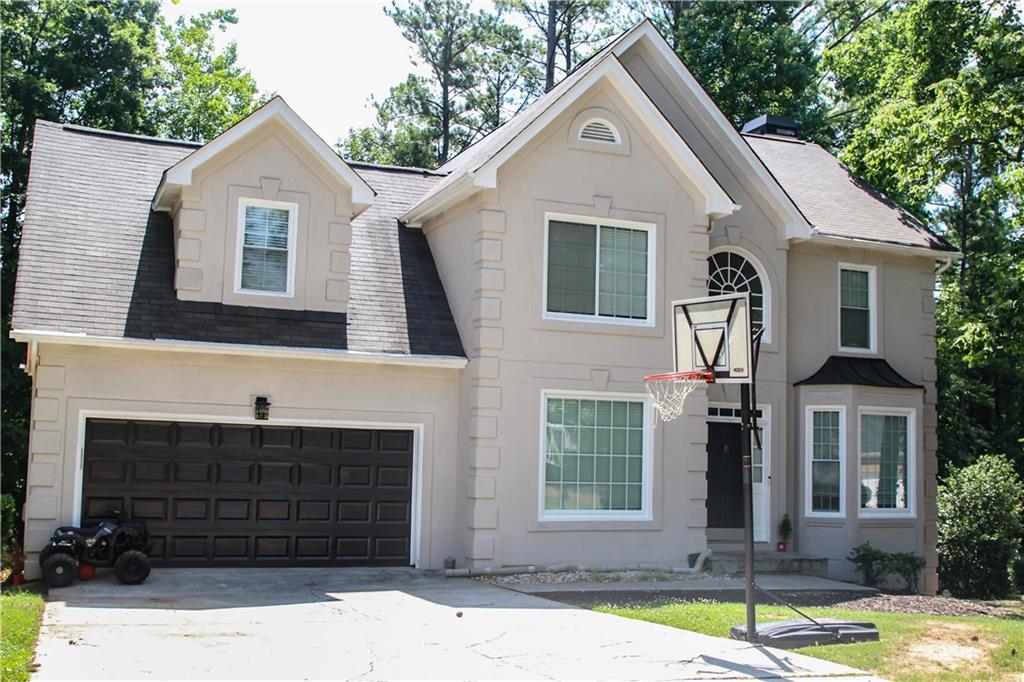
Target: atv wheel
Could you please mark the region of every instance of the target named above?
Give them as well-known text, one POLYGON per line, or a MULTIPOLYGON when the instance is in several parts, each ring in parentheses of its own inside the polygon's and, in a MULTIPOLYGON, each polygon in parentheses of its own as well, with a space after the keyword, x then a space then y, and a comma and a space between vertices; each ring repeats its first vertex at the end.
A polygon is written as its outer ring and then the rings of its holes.
POLYGON ((78 567, 78 561, 70 554, 63 552, 55 552, 46 557, 41 566, 43 577, 48 587, 55 588, 66 587, 72 584, 77 573, 78 567))
POLYGON ((133 585, 140 584, 145 581, 150 572, 150 558, 144 553, 137 550, 130 550, 121 554, 116 560, 114 566, 114 572, 118 579, 124 584, 133 585))

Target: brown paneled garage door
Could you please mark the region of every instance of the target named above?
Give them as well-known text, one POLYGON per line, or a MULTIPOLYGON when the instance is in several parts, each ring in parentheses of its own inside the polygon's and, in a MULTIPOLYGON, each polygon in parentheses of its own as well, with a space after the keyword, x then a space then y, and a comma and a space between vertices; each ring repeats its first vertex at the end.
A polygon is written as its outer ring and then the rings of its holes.
POLYGON ((111 509, 120 509, 137 519, 145 519, 154 541, 152 554, 156 563, 167 565, 409 565, 414 434, 407 430, 336 429, 201 423, 92 419, 87 421, 84 460, 83 518, 86 524, 109 516, 111 509))

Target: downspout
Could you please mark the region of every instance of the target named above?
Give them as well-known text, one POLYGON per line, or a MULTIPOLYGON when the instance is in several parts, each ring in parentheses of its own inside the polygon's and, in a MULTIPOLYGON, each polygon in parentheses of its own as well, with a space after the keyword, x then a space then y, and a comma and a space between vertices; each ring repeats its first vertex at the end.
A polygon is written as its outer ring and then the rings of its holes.
POLYGON ((940 267, 936 270, 934 274, 936 278, 940 277, 943 273, 951 267, 954 257, 950 256, 944 261, 940 267))

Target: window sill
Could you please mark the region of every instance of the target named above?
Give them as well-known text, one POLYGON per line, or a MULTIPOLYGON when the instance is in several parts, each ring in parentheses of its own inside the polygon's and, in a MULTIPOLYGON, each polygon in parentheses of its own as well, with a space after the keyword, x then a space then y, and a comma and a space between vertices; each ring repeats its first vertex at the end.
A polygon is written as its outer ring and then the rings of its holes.
POLYGON ((874 355, 878 354, 877 349, 873 348, 856 348, 839 346, 838 351, 842 353, 847 353, 865 355, 874 355))
POLYGON ((827 512, 805 511, 805 517, 809 519, 836 520, 845 520, 847 516, 845 512, 827 512))
POLYGON ((650 517, 611 517, 606 516, 594 518, 578 517, 561 518, 543 517, 531 522, 527 532, 591 532, 652 531, 661 530, 661 523, 650 517))
POLYGON ((870 521, 874 520, 883 521, 916 521, 916 514, 910 511, 867 511, 861 508, 858 512, 858 519, 862 521, 870 521))
POLYGON ((257 290, 235 289, 233 293, 242 296, 256 296, 289 299, 294 298, 294 294, 291 292, 274 292, 257 290))
POLYGON ((545 313, 533 326, 540 330, 590 334, 598 333, 612 335, 617 335, 651 337, 661 336, 659 325, 652 321, 633 322, 629 321, 613 321, 615 318, 559 317, 553 317, 545 313))

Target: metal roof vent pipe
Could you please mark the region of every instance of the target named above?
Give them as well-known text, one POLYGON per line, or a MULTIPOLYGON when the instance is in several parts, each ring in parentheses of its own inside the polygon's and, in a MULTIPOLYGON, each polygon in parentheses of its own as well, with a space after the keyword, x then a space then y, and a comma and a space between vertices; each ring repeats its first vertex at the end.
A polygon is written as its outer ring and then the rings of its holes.
POLYGON ((769 114, 765 114, 749 121, 742 127, 742 133, 758 134, 765 135, 776 135, 790 137, 797 137, 799 132, 800 126, 792 117, 769 114))

